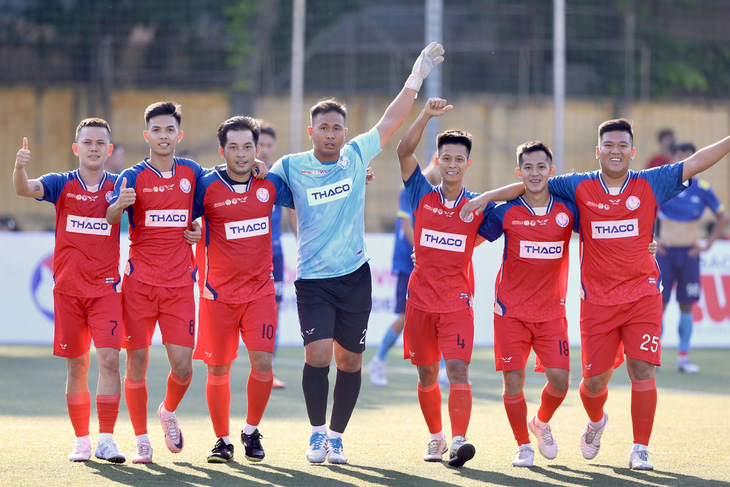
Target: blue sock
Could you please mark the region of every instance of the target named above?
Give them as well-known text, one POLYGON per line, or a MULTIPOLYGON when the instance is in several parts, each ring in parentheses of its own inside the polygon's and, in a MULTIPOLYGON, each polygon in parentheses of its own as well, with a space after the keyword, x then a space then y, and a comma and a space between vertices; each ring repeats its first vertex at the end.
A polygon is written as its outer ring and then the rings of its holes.
POLYGON ((692 312, 680 312, 680 316, 678 328, 679 334, 679 342, 678 351, 681 353, 688 353, 690 346, 690 339, 693 327, 693 321, 692 312))
POLYGON ((390 326, 386 332, 383 338, 379 348, 376 354, 376 356, 379 360, 384 361, 386 360, 388 352, 393 346, 397 340, 400 334, 393 331, 393 330, 390 326))

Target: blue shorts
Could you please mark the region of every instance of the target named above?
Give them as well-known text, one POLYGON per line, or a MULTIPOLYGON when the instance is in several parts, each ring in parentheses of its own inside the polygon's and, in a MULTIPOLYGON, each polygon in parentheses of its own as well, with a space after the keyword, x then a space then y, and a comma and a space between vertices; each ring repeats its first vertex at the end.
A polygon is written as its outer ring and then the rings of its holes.
POLYGON ((668 247, 666 256, 657 254, 656 258, 660 268, 663 286, 662 297, 664 303, 668 303, 671 297, 672 289, 676 283, 677 295, 677 301, 682 304, 688 304, 698 302, 700 295, 700 261, 699 257, 689 257, 689 250, 693 247, 668 247))
POLYGON ((273 254, 272 262, 273 264, 273 273, 275 289, 275 299, 277 303, 281 302, 283 297, 284 277, 284 266, 283 253, 279 253, 277 254, 273 254))
POLYGON ((408 288, 408 284, 410 273, 398 272, 396 274, 397 278, 395 298, 395 305, 394 312, 397 314, 404 314, 406 309, 407 292, 408 288))

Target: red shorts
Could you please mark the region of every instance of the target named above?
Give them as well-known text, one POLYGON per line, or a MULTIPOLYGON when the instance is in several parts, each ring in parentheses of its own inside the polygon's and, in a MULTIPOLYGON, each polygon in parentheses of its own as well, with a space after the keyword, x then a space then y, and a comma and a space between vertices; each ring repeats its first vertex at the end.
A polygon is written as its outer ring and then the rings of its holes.
POLYGON ((534 371, 544 372, 544 367, 570 370, 570 362, 567 318, 564 317, 546 322, 527 322, 511 317, 505 317, 494 314, 494 349, 496 370, 507 371, 525 369, 531 349, 534 349, 538 359, 534 371))
POLYGON ((224 365, 230 363, 238 356, 237 352, 239 347, 239 334, 248 350, 274 353, 277 321, 275 294, 271 294, 248 303, 234 304, 229 304, 203 298, 199 299, 199 317, 198 338, 193 358, 202 360, 209 365, 224 365))
POLYGON ((193 348, 195 339, 195 306, 193 290, 194 283, 180 287, 160 287, 143 283, 129 276, 124 276, 122 287, 124 334, 123 346, 127 349, 142 349, 150 346, 156 325, 158 321, 163 342, 193 348))
POLYGON ((405 325, 403 335, 404 359, 410 359, 413 365, 429 365, 439 361, 443 353, 444 359, 460 359, 470 363, 473 348, 474 328, 473 308, 468 308, 450 313, 434 313, 419 310, 407 303, 405 314, 405 325))
POLYGON ((62 357, 73 358, 81 356, 90 350, 91 338, 96 348, 111 348, 120 349, 122 340, 122 299, 118 292, 95 298, 80 298, 59 293, 54 290, 54 345, 53 354, 62 357))
POLYGON ((651 363, 657 366, 661 365, 661 346, 660 342, 662 318, 662 295, 658 295, 644 297, 635 302, 610 306, 601 306, 581 301, 581 332, 583 376, 590 377, 598 375, 618 366, 623 361, 622 348, 627 357, 651 363))

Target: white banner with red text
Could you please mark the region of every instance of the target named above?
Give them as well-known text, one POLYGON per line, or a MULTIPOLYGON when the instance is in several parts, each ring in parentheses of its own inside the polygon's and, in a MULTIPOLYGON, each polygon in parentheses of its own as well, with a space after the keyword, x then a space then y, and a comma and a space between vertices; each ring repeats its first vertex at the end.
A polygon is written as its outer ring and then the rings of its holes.
MULTIPOLYGON (((28 233, 0 232, 0 299, 3 311, 0 315, 0 344, 51 344, 53 339, 52 257, 54 238, 53 233, 28 233)), ((730 347, 730 242, 720 241, 701 257, 702 297, 694 309, 695 324, 691 342, 693 347, 730 347)), ((393 236, 388 234, 367 234, 366 238, 373 281, 373 307, 367 337, 368 346, 378 346, 385 331, 394 320, 395 288, 396 279, 391 273, 393 242, 393 236)), ((493 342, 493 296, 495 277, 501 263, 503 242, 500 240, 492 243, 486 242, 475 249, 473 260, 476 280, 475 311, 475 346, 491 346, 493 342)), ((281 304, 279 320, 279 345, 301 345, 294 290, 296 245, 292 234, 284 234, 283 239, 285 262, 284 300, 281 304)), ((578 292, 579 286, 578 242, 574 238, 570 246, 571 264, 567 308, 571 345, 580 345, 578 292)), ((677 303, 671 301, 665 313, 665 331, 662 342, 665 347, 676 347, 678 342, 677 327, 679 316, 677 303)), ((125 261, 128 250, 127 234, 122 234, 122 256, 125 261)), ((154 343, 160 344, 159 331, 155 336, 154 343)))

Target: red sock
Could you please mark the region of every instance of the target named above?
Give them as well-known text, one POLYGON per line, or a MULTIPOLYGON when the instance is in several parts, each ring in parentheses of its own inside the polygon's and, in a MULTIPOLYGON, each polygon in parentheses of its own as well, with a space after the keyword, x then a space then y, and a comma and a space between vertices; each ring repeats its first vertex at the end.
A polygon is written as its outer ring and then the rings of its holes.
POLYGON ((148 396, 147 394, 146 379, 139 381, 132 381, 125 379, 125 399, 130 418, 134 431, 135 435, 147 434, 147 404, 148 396))
POLYGON ((438 382, 431 386, 424 388, 419 382, 418 387, 418 396, 420 407, 430 433, 435 434, 443 431, 441 415, 441 394, 438 382))
POLYGON ((507 396, 503 395, 503 401, 507 416, 513 432, 513 434, 518 445, 530 443, 529 435, 527 425, 527 406, 523 391, 519 395, 511 396, 507 396))
POLYGON ((584 408, 592 422, 598 422, 603 420, 604 414, 604 410, 603 408, 607 399, 608 392, 607 387, 600 391, 595 393, 591 392, 585 385, 584 381, 582 379, 579 389, 579 393, 584 406, 584 408))
POLYGON ((452 436, 466 436, 466 432, 469 424, 472 407, 472 397, 470 385, 468 383, 464 384, 451 384, 448 401, 448 407, 451 424, 452 436))
POLYGON ((216 437, 222 437, 229 436, 229 425, 231 396, 230 387, 230 374, 226 374, 221 376, 216 376, 208 372, 206 386, 206 395, 209 412, 216 437))
POLYGON ((172 371, 168 374, 166 395, 164 401, 164 406, 167 411, 172 412, 176 410, 185 394, 192 380, 192 371, 186 379, 178 378, 172 371))
POLYGON ((252 426, 258 426, 264 413, 271 394, 273 382, 273 369, 266 372, 261 372, 251 368, 249 375, 247 386, 247 412, 246 423, 252 426))
POLYGON ((650 379, 631 381, 631 409, 634 439, 634 443, 648 446, 653 426, 657 403, 657 391, 654 377, 650 379))
POLYGON ((541 403, 537 413, 537 419, 544 423, 548 423, 559 406, 561 405, 567 394, 568 388, 563 391, 560 391, 554 388, 547 382, 542 391, 541 399, 541 403))
POLYGON ((96 395, 96 405, 99 424, 99 433, 108 433, 113 434, 116 421, 118 417, 121 394, 112 394, 108 395, 96 395))
POLYGON ((90 393, 88 392, 73 394, 66 394, 66 398, 69 417, 71 421, 76 437, 80 437, 89 436, 90 407, 90 393))

